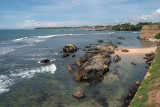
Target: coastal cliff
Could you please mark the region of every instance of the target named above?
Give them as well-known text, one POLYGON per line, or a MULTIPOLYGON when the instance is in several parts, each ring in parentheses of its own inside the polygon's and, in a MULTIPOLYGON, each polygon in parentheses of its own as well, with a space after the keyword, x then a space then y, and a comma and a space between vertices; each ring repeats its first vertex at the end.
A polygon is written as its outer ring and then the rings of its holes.
POLYGON ((140 36, 141 40, 142 39, 154 38, 156 35, 160 33, 160 25, 144 25, 142 28, 140 36))

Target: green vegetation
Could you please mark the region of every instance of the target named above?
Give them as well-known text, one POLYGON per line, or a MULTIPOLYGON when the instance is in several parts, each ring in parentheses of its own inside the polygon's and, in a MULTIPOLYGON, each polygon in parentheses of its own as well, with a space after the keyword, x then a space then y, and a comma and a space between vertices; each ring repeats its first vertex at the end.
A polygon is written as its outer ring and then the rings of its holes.
POLYGON ((102 25, 96 26, 87 26, 73 27, 44 27, 34 28, 37 29, 97 29, 102 31, 107 30, 123 31, 140 31, 141 30, 143 25, 160 25, 160 23, 145 22, 139 22, 139 23, 135 25, 129 24, 131 23, 120 24, 113 26, 110 25, 106 26, 100 26, 102 25))
POLYGON ((144 22, 139 22, 139 23, 135 25, 131 25, 130 23, 120 24, 122 25, 116 25, 112 27, 112 30, 119 31, 137 31, 141 30, 143 25, 160 25, 160 23, 144 22))
MULTIPOLYGON (((154 62, 153 60, 152 67, 148 70, 150 71, 148 71, 150 75, 146 78, 143 81, 141 85, 136 94, 136 95, 133 100, 131 104, 130 103, 130 107, 155 107, 155 103, 154 105, 155 102, 152 102, 152 104, 148 104, 148 102, 147 102, 149 98, 149 96, 148 96, 150 92, 154 90, 155 92, 159 90, 160 90, 160 66, 159 68, 160 64, 160 47, 158 50, 157 57, 156 55, 154 62)), ((156 95, 156 93, 153 94, 156 95)), ((158 100, 157 98, 156 100, 158 100)))
POLYGON ((160 33, 155 36, 156 39, 160 39, 160 33))

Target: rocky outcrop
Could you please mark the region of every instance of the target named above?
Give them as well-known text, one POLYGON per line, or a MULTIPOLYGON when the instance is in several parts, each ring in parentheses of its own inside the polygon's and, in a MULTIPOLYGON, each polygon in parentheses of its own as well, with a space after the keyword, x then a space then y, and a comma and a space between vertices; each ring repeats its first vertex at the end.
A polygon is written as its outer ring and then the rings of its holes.
POLYGON ((113 57, 113 62, 118 62, 120 59, 121 61, 121 57, 117 55, 115 55, 114 59, 113 57))
POLYGON ((80 99, 80 98, 84 98, 85 96, 84 92, 82 90, 78 90, 80 91, 77 91, 73 93, 73 97, 80 99))
POLYGON ((63 49, 63 52, 76 52, 77 51, 77 47, 71 44, 66 45, 63 49))
POLYGON ((130 51, 126 49, 122 49, 121 52, 128 52, 130 51))
POLYGON ((107 46, 101 45, 95 46, 97 47, 89 50, 93 53, 92 54, 88 56, 89 55, 86 55, 76 60, 76 63, 78 67, 78 73, 77 71, 74 75, 74 79, 77 81, 86 81, 92 84, 102 80, 104 75, 109 69, 109 67, 108 67, 110 63, 110 54, 114 53, 115 48, 116 48, 118 47, 112 44, 111 44, 107 46))
POLYGON ((46 63, 50 62, 50 59, 44 59, 40 60, 40 63, 46 63))
POLYGON ((64 48, 63 49, 63 53, 62 58, 65 58, 69 56, 75 57, 75 54, 73 54, 77 51, 77 47, 75 45, 69 44, 67 46, 66 44, 64 48))
POLYGON ((153 38, 158 34, 160 33, 160 26, 158 25, 144 25, 142 28, 140 35, 140 38, 143 39, 153 38))
POLYGON ((74 69, 70 66, 68 66, 67 69, 69 71, 74 71, 74 69))

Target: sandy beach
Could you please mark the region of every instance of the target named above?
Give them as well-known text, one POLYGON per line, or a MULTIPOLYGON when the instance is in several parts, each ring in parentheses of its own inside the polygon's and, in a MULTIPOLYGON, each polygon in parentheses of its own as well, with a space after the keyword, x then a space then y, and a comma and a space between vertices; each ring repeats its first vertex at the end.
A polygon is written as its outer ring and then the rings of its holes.
POLYGON ((157 47, 143 48, 123 48, 119 47, 115 52, 115 54, 122 55, 142 55, 148 53, 155 52, 157 48, 157 47), (128 52, 121 52, 122 49, 126 49, 130 51, 128 52))

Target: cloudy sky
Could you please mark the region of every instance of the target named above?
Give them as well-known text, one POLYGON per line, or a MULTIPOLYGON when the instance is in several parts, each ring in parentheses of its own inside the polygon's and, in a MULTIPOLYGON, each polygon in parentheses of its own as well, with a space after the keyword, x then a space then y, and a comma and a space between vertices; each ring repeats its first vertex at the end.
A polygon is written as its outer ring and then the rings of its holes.
POLYGON ((93 25, 111 25, 121 23, 129 22, 134 24, 140 21, 145 22, 145 21, 154 22, 160 22, 160 0, 0 0, 0 28, 25 28, 44 27, 71 26, 93 25))

